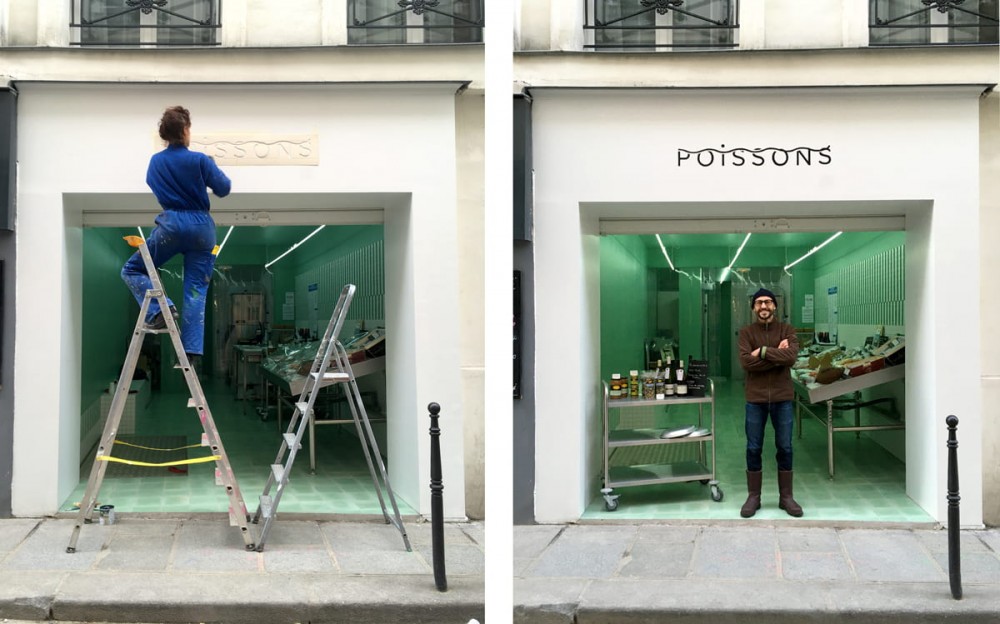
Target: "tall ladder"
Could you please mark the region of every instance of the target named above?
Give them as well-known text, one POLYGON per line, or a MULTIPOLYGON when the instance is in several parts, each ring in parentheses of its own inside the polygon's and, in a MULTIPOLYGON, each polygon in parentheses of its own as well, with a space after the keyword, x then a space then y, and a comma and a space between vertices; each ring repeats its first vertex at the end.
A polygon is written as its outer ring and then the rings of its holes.
MULTIPOLYGON (((109 412, 67 551, 71 554, 75 552, 82 525, 91 522, 97 498, 109 461, 121 461, 125 463, 139 463, 114 458, 111 454, 144 338, 148 334, 169 334, 179 363, 174 367, 182 370, 191 395, 186 406, 196 410, 204 432, 202 445, 210 447, 211 455, 187 461, 182 463, 198 463, 216 461, 216 483, 223 486, 229 499, 229 513, 230 525, 239 526, 247 551, 255 551, 255 537, 249 525, 247 508, 220 438, 197 375, 191 366, 181 342, 176 322, 169 310, 166 294, 144 240, 136 236, 125 236, 125 240, 139 250, 153 287, 146 292, 109 412), (166 322, 166 329, 150 329, 144 321, 152 299, 157 300, 166 322)), ((155 466, 168 464, 140 464, 155 466)))
POLYGON ((319 346, 314 360, 281 443, 253 519, 254 524, 263 521, 256 549, 262 551, 269 531, 276 516, 278 506, 289 479, 294 461, 301 446, 302 438, 314 413, 313 409, 320 389, 335 384, 345 384, 344 393, 352 414, 386 523, 395 526, 400 533, 407 551, 411 548, 376 440, 346 351, 339 336, 356 290, 356 285, 348 284, 343 288, 319 346), (392 517, 388 513, 382 492, 391 503, 392 517))

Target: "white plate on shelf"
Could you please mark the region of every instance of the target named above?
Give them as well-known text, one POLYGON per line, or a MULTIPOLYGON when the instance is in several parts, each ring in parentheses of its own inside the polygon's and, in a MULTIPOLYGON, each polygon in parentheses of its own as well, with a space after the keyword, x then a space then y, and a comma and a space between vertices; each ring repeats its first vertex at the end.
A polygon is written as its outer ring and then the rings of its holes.
POLYGON ((686 427, 665 431, 659 436, 663 439, 670 439, 688 436, 698 428, 694 426, 688 426, 686 427))
POLYGON ((705 428, 700 428, 690 433, 688 437, 701 437, 709 435, 711 433, 709 429, 705 428))

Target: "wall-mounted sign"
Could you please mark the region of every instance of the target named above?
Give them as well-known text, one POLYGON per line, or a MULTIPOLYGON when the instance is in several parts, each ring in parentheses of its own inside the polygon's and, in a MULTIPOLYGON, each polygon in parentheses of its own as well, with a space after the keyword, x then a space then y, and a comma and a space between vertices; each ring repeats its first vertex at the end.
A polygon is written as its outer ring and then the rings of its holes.
POLYGON ((702 167, 797 167, 824 166, 832 163, 831 147, 827 146, 819 148, 805 147, 781 148, 777 147, 749 148, 741 147, 727 148, 724 144, 717 148, 708 148, 693 150, 677 148, 677 166, 702 167))
MULTIPOLYGON (((314 166, 319 164, 318 134, 273 134, 237 133, 215 133, 213 134, 192 134, 190 148, 213 157, 217 164, 231 166, 279 166, 283 165, 314 166)), ((157 151, 163 148, 163 141, 155 135, 155 145, 157 151)))

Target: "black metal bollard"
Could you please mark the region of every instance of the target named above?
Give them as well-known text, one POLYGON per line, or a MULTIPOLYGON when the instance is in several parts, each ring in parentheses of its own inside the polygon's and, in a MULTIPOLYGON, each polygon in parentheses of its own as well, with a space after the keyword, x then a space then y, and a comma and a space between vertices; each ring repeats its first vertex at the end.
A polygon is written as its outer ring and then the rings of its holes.
POLYGON ((442 592, 447 591, 447 584, 445 568, 445 555, 443 521, 443 493, 440 441, 440 429, 438 422, 440 407, 437 403, 432 402, 428 406, 431 422, 430 430, 431 450, 430 461, 431 479, 430 483, 431 495, 432 552, 434 576, 436 588, 442 592))
POLYGON ((948 481, 947 485, 948 515, 948 544, 949 574, 952 597, 957 600, 962 598, 960 550, 960 533, 959 484, 957 458, 957 444, 956 431, 959 420, 956 416, 950 415, 946 418, 949 434, 947 445, 948 449, 948 481))

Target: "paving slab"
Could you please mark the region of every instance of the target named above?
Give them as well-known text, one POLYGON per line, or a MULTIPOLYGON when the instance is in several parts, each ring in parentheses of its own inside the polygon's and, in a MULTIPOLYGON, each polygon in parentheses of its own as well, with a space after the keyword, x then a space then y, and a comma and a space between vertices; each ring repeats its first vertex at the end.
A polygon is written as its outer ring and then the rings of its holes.
POLYGON ((577 577, 582 576, 594 578, 609 577, 616 573, 620 565, 622 557, 635 539, 637 531, 636 527, 628 526, 616 526, 612 527, 600 526, 570 526, 560 534, 559 539, 549 546, 545 550, 529 568, 530 575, 538 577, 577 577))

